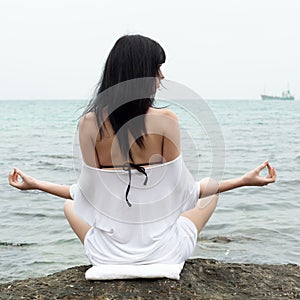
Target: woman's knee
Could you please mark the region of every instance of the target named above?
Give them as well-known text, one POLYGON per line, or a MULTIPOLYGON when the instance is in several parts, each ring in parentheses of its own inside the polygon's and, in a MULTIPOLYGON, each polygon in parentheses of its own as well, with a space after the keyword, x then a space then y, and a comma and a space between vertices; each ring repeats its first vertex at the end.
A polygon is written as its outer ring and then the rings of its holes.
POLYGON ((66 200, 64 206, 64 212, 67 219, 71 227, 82 243, 84 243, 84 239, 86 234, 91 227, 85 222, 75 213, 74 208, 74 204, 73 200, 66 200))
POLYGON ((198 201, 196 205, 196 208, 202 210, 200 209, 205 209, 207 207, 213 208, 213 210, 214 210, 217 204, 219 197, 218 193, 213 195, 204 197, 198 199, 198 201))
POLYGON ((217 195, 213 195, 211 196, 205 197, 198 200, 196 207, 182 214, 182 216, 186 217, 192 221, 195 225, 199 234, 202 230, 210 218, 214 211, 216 207, 218 200, 219 196, 217 195))

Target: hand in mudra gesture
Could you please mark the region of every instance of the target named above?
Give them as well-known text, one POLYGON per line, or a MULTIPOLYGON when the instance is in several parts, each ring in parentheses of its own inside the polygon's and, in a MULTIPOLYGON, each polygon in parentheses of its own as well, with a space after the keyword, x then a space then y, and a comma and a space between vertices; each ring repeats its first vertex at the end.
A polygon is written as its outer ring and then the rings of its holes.
POLYGON ((32 177, 27 175, 20 170, 16 168, 14 168, 14 171, 8 175, 9 184, 12 186, 21 190, 26 190, 35 189, 36 187, 36 179, 32 177), (18 179, 22 178, 21 179, 21 180, 18 179))
POLYGON ((275 168, 270 165, 268 161, 266 161, 260 165, 256 168, 251 171, 247 172, 243 177, 243 182, 248 186, 262 186, 275 182, 277 176, 275 168), (265 177, 260 176, 260 172, 267 167, 268 171, 268 175, 265 177))

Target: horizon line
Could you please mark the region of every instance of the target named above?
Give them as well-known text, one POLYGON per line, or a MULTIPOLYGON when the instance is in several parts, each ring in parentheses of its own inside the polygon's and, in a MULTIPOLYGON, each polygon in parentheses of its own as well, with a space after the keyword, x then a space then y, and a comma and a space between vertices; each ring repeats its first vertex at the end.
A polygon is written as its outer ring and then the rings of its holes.
MULTIPOLYGON (((54 98, 56 99, 50 98, 38 98, 32 99, 28 98, 20 99, 15 98, 13 99, 0 99, 0 101, 89 101, 92 99, 81 99, 63 98, 64 99, 58 98, 54 98)), ((204 98, 202 97, 203 100, 208 101, 256 101, 261 100, 263 99, 257 98, 214 98, 204 98)))

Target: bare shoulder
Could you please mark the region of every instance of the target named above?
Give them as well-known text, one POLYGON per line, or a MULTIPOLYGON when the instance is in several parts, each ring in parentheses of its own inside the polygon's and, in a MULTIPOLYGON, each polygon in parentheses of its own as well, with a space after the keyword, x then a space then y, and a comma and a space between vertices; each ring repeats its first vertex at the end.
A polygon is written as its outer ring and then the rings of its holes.
POLYGON ((176 113, 169 109, 165 108, 155 109, 157 108, 152 108, 149 112, 150 114, 157 115, 158 119, 153 122, 157 128, 156 132, 160 132, 163 137, 163 143, 162 141, 163 149, 163 156, 166 161, 171 161, 179 156, 180 150, 180 128, 178 120, 176 113))
POLYGON ((178 121, 178 117, 177 117, 176 113, 171 110, 164 108, 162 113, 167 117, 175 121, 178 121))
POLYGON ((88 112, 88 113, 82 116, 80 120, 80 122, 85 123, 91 122, 95 122, 96 120, 96 116, 94 112, 88 112))
POLYGON ((86 126, 91 124, 95 124, 96 120, 96 116, 94 112, 90 112, 84 115, 80 118, 80 125, 86 125, 86 126))
POLYGON ((177 117, 176 113, 169 109, 165 108, 150 108, 149 111, 149 113, 152 113, 160 116, 165 117, 174 121, 178 121, 178 117, 177 117))
POLYGON ((97 123, 96 116, 94 112, 90 112, 82 116, 79 122, 79 130, 82 132, 92 132, 96 130, 97 130, 97 123))

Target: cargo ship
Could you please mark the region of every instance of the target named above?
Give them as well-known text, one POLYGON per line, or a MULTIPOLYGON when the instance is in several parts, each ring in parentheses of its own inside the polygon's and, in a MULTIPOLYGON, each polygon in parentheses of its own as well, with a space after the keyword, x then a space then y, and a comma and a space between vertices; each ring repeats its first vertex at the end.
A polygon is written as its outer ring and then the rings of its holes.
POLYGON ((293 96, 290 91, 291 90, 287 90, 287 91, 282 92, 281 96, 274 96, 263 94, 261 94, 261 99, 264 100, 295 100, 294 94, 293 96))

